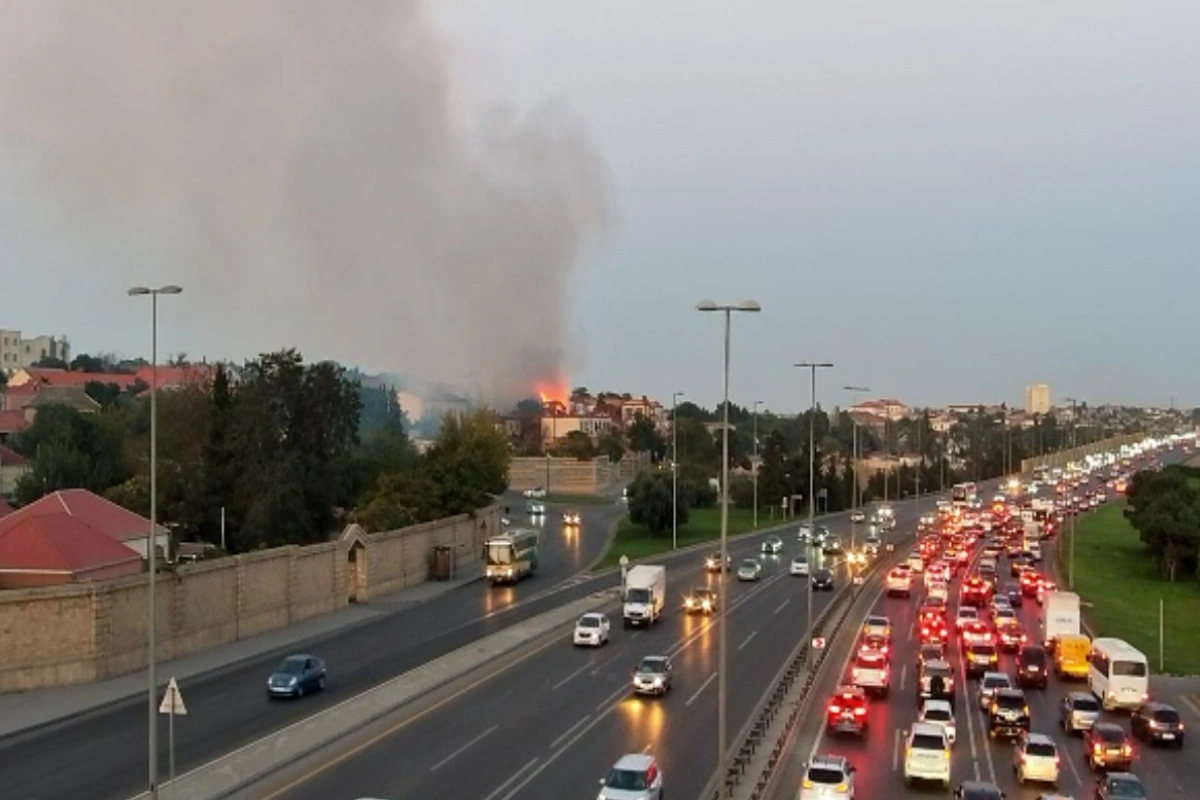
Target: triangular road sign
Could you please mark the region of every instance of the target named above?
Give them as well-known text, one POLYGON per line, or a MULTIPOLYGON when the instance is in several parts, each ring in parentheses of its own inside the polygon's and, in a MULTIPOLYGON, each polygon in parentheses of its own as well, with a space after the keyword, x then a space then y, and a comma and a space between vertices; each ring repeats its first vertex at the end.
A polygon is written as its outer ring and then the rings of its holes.
POLYGON ((159 713, 182 716, 187 714, 186 707, 176 680, 173 676, 169 682, 159 708, 159 713))

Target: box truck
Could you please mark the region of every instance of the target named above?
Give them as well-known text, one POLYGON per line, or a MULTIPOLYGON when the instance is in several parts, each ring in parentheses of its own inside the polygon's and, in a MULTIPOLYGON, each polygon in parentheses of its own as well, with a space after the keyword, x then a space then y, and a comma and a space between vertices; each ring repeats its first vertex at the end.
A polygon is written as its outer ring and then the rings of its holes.
POLYGON ((1041 639, 1048 649, 1053 649, 1058 638, 1064 636, 1078 636, 1081 632, 1080 598, 1077 594, 1070 592, 1055 591, 1046 594, 1041 624, 1041 639))
POLYGON ((623 623, 626 628, 638 625, 644 625, 648 627, 659 619, 665 607, 666 597, 666 571, 663 565, 635 565, 626 573, 623 596, 623 623))

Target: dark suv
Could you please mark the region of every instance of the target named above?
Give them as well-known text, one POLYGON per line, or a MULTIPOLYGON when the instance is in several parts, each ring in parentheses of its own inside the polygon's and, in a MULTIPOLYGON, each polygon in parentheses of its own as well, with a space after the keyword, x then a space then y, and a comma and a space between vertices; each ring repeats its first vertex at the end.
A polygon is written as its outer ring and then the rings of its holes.
POLYGON ((970 644, 966 649, 965 658, 965 669, 968 678, 976 679, 981 677, 985 672, 998 670, 999 655, 994 644, 978 642, 970 644))
POLYGON ((1131 732, 1133 736, 1154 743, 1170 744, 1182 749, 1184 738, 1185 726, 1177 710, 1168 704, 1156 702, 1149 702, 1142 705, 1131 717, 1131 732))
POLYGON ((1109 771, 1127 771, 1131 768, 1133 760, 1132 748, 1125 732, 1119 725, 1107 722, 1097 722, 1084 735, 1085 756, 1093 769, 1109 771))
POLYGON ((1045 649, 1039 645, 1026 645, 1021 648, 1016 659, 1016 681, 1018 686, 1024 688, 1034 687, 1046 690, 1048 683, 1048 668, 1049 661, 1045 649))
POLYGON ((1030 718, 1027 698, 1021 689, 998 689, 995 694, 988 710, 989 734, 992 738, 1015 737, 1030 730, 1030 718))

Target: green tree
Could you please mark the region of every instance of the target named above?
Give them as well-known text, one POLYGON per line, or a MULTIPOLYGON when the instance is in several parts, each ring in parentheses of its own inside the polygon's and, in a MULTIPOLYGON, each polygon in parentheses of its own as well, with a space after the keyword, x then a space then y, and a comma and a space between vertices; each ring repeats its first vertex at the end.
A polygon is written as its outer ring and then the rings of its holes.
POLYGON ((469 414, 446 416, 436 441, 423 458, 419 468, 427 472, 438 492, 438 502, 430 504, 440 509, 441 515, 452 515, 470 512, 506 490, 511 450, 504 436, 495 429, 490 413, 486 409, 469 414))
POLYGON ((122 416, 113 413, 83 414, 67 406, 48 405, 40 408, 32 424, 14 437, 13 447, 32 461, 32 467, 19 481, 16 490, 18 502, 26 504, 49 492, 71 488, 85 488, 100 494, 127 479, 131 473, 123 445, 127 432, 122 416))
POLYGON ((598 453, 607 457, 611 463, 615 464, 623 459, 625 452, 625 447, 618 432, 610 432, 601 436, 598 441, 597 446, 598 453))
POLYGON ((1127 492, 1126 517, 1137 530, 1149 553, 1155 558, 1167 579, 1173 582, 1181 568, 1190 573, 1196 568, 1198 552, 1200 548, 1200 495, 1185 468, 1169 467, 1160 471, 1141 471, 1135 475, 1127 492))
POLYGON ((34 368, 57 369, 69 370, 69 364, 60 358, 49 356, 43 356, 30 365, 34 368))
MULTIPOLYGON (((645 471, 639 473, 628 486, 629 512, 630 522, 645 526, 653 534, 657 535, 672 529, 672 517, 673 499, 671 482, 669 474, 662 471, 645 471)), ((679 492, 677 500, 674 504, 678 526, 686 525, 688 517, 688 498, 684 492, 679 492)))
POLYGON ((124 392, 118 384, 109 382, 93 381, 87 381, 84 387, 86 394, 98 403, 105 409, 116 405, 124 392))
POLYGON ((69 369, 73 371, 92 373, 101 373, 110 371, 111 364, 105 362, 102 358, 84 353, 80 353, 70 362, 69 369))
POLYGON ((444 512, 440 505, 439 488, 423 470, 413 469, 404 472, 380 475, 354 515, 354 520, 369 531, 376 532, 393 530, 444 516, 444 512))
POLYGON ((630 425, 627 434, 630 449, 635 452, 650 454, 652 461, 658 462, 662 459, 666 452, 667 447, 664 438, 658 431, 653 421, 639 413, 630 425))
POLYGON ((676 432, 680 464, 699 468, 701 475, 706 479, 715 475, 720 461, 719 447, 711 433, 706 428, 705 423, 694 417, 685 417, 681 416, 678 421, 678 428, 676 432))
POLYGON ((597 454, 597 449, 591 438, 586 433, 576 430, 567 433, 558 449, 561 454, 582 461, 592 460, 597 454))

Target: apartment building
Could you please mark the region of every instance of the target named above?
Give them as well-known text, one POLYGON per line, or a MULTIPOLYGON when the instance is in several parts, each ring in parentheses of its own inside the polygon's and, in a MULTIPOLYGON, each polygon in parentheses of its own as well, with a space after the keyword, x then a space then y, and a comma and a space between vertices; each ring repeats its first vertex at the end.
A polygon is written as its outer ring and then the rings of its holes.
POLYGON ((0 329, 0 368, 6 375, 10 375, 21 369, 25 369, 45 358, 55 358, 69 362, 71 357, 70 346, 66 338, 42 335, 26 339, 19 330, 0 329))
POLYGON ((1043 415, 1048 414, 1052 408, 1050 384, 1040 383, 1027 386, 1025 392, 1025 413, 1043 415))

